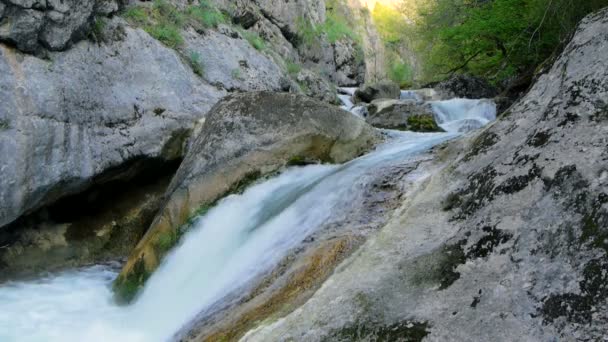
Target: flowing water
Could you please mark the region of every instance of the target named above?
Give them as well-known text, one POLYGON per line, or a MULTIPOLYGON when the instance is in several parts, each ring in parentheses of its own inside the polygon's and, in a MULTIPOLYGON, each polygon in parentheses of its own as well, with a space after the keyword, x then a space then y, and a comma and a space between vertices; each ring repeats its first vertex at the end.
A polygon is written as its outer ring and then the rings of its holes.
POLYGON ((343 165, 314 165, 287 169, 279 175, 251 187, 242 194, 228 196, 204 216, 198 219, 179 245, 166 257, 161 266, 148 281, 142 293, 131 306, 121 307, 114 304, 110 287, 118 269, 111 266, 97 266, 63 273, 32 281, 7 283, 0 286, 0 342, 21 341, 117 341, 166 341, 195 316, 215 305, 233 291, 246 287, 253 279, 274 267, 291 250, 296 247, 334 214, 348 206, 353 193, 361 188, 357 183, 365 174, 389 165, 403 162, 412 156, 460 134, 461 125, 469 125, 471 121, 478 120, 480 125, 491 120, 492 114, 486 105, 455 101, 433 103, 446 133, 388 132, 390 140, 371 153, 343 165))

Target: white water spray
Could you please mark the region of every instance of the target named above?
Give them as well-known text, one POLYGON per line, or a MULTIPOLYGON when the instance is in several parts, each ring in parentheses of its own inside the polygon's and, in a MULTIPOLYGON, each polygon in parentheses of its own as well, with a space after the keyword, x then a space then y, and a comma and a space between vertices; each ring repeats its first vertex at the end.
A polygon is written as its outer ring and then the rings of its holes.
POLYGON ((483 122, 491 119, 491 113, 457 102, 434 104, 444 126, 452 128, 446 133, 391 132, 392 140, 371 153, 343 165, 315 165, 289 169, 278 176, 251 187, 241 195, 231 195, 223 200, 205 216, 200 218, 148 281, 142 293, 131 306, 120 307, 113 304, 110 286, 116 274, 116 269, 100 266, 60 274, 35 281, 10 283, 0 286, 0 341, 51 342, 88 341, 149 342, 170 340, 175 333, 198 314, 220 304, 225 297, 250 286, 253 279, 272 269, 291 250, 297 246, 337 212, 341 212, 348 206, 353 194, 363 188, 357 184, 366 174, 394 163, 398 164, 415 154, 458 135, 463 120, 476 119, 483 122))

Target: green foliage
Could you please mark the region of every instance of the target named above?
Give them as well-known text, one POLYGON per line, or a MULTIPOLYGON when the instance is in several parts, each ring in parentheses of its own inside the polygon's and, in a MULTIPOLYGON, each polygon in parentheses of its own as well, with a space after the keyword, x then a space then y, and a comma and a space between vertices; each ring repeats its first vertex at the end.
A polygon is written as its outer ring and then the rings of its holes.
POLYGON ((104 32, 105 28, 107 25, 106 19, 102 17, 96 17, 94 21, 91 29, 90 38, 95 41, 103 41, 104 39, 104 32))
POLYGON ((187 16, 197 24, 204 28, 216 28, 219 24, 227 22, 227 20, 224 14, 220 11, 204 0, 200 0, 198 6, 194 6, 190 7, 186 10, 187 16))
POLYGON ((8 120, 6 119, 0 119, 0 131, 2 130, 6 130, 10 128, 10 124, 8 120))
POLYGON ((244 37, 256 50, 263 51, 266 49, 266 43, 256 32, 244 30, 243 29, 242 34, 244 37))
POLYGON ((175 48, 183 44, 183 37, 182 37, 179 29, 175 26, 168 24, 160 24, 144 28, 151 36, 160 41, 171 48, 175 48))
POLYGON ((554 53, 567 41, 580 19, 590 12, 608 5, 608 0, 502 0, 486 1, 460 0, 433 0, 421 12, 421 20, 418 28, 419 40, 426 64, 426 75, 466 72, 498 82, 518 74, 531 72, 535 67, 554 53))
POLYGON ((194 73, 201 77, 205 76, 204 75, 204 64, 202 63, 202 59, 200 54, 199 53, 195 51, 191 51, 189 55, 188 61, 194 73))
POLYGON ((300 64, 289 61, 286 62, 286 66, 287 72, 291 75, 295 75, 299 73, 301 71, 302 67, 300 64))
POLYGON ((319 25, 315 25, 305 18, 302 17, 297 19, 297 28, 299 40, 306 46, 310 47, 319 44, 320 37, 325 36, 330 43, 334 43, 342 39, 349 39, 359 43, 362 41, 356 30, 357 24, 347 17, 347 12, 343 11, 349 7, 340 0, 328 0, 326 3, 326 18, 325 22, 319 25))
POLYGON ((399 59, 394 59, 390 64, 388 68, 387 75, 389 79, 396 83, 400 85, 401 88, 408 88, 411 84, 413 79, 413 75, 412 68, 405 62, 399 59))
POLYGON ((155 0, 151 7, 145 7, 135 6, 127 8, 123 15, 132 24, 140 26, 153 37, 168 46, 174 48, 180 47, 184 42, 181 32, 187 25, 198 29, 215 28, 221 23, 227 22, 222 12, 217 9, 204 0, 199 1, 198 5, 189 6, 182 10, 165 0, 155 0))

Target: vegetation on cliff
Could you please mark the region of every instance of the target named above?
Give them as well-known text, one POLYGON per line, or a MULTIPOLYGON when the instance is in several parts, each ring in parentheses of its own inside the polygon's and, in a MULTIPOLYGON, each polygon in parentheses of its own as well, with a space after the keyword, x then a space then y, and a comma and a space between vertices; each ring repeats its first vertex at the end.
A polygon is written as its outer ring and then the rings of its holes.
POLYGON ((506 83, 517 76, 530 75, 547 59, 558 54, 560 50, 569 40, 578 22, 586 15, 608 5, 608 0, 589 0, 585 1, 563 0, 493 0, 489 1, 469 0, 402 0, 398 7, 390 7, 377 4, 372 15, 388 50, 388 76, 397 81, 411 79, 411 65, 407 65, 394 55, 404 46, 412 48, 421 62, 419 68, 420 77, 423 82, 440 80, 454 73, 467 73, 482 77, 498 84, 506 83))

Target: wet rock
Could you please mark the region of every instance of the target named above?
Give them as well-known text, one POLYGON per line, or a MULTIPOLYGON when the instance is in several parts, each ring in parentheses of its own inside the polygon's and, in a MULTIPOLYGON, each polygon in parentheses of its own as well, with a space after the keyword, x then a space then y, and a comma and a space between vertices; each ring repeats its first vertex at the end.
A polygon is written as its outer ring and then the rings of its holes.
POLYGON ((374 100, 371 104, 367 106, 368 114, 366 117, 366 121, 373 126, 381 128, 426 132, 439 132, 444 131, 435 123, 434 113, 430 104, 426 103, 422 103, 412 100, 387 100, 381 99, 379 100, 374 100))
POLYGON ((254 93, 234 94, 225 98, 212 109, 167 192, 167 201, 144 238, 134 250, 116 283, 117 294, 127 300, 132 288, 140 284, 131 284, 141 278, 135 273, 135 265, 142 263, 147 275, 154 271, 167 250, 158 248, 159 242, 167 234, 174 236, 196 211, 210 205, 222 197, 247 185, 266 174, 273 172, 286 165, 293 158, 340 163, 359 156, 371 148, 381 139, 379 133, 362 120, 339 108, 318 102, 302 95, 283 93, 255 92, 254 93))
POLYGON ((455 75, 448 79, 437 84, 434 89, 441 93, 446 97, 450 98, 452 97, 473 99, 492 98, 496 97, 498 93, 497 89, 484 80, 470 75, 455 75))
POLYGON ((362 102, 369 103, 378 99, 399 99, 400 95, 400 90, 399 86, 395 83, 390 81, 382 81, 377 83, 362 85, 359 89, 355 91, 353 99, 356 104, 362 102))

